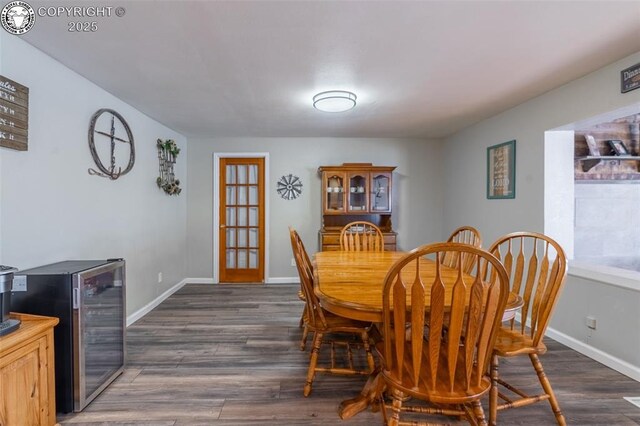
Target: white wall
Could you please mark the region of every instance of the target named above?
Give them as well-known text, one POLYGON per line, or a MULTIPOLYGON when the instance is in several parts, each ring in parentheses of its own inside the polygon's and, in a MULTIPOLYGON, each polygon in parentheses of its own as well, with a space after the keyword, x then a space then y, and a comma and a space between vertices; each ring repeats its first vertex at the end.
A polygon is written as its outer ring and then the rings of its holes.
POLYGON ((308 250, 313 254, 318 248, 318 232, 321 222, 321 184, 317 169, 323 165, 339 165, 345 162, 370 162, 376 165, 397 166, 394 176, 393 226, 398 233, 399 248, 407 250, 425 243, 441 239, 450 230, 442 231, 442 201, 444 189, 440 159, 442 150, 440 141, 388 139, 292 138, 219 138, 215 139, 189 139, 188 166, 188 276, 192 278, 211 278, 213 274, 213 153, 234 152, 268 152, 270 156, 270 191, 268 195, 270 204, 270 278, 295 277, 297 273, 290 263, 292 257, 287 227, 291 225, 298 230, 308 250), (299 176, 303 182, 303 195, 296 200, 288 201, 281 199, 276 192, 276 182, 281 176, 290 173, 299 176))
POLYGON ((131 314, 183 279, 186 274, 186 194, 170 197, 156 187, 155 179, 158 175, 157 138, 173 138, 183 150, 176 166, 178 176, 186 183, 186 141, 184 137, 146 116, 16 37, 2 34, 1 39, 1 74, 29 87, 29 149, 25 153, 0 147, 0 226, 2 230, 0 263, 16 266, 22 269, 68 259, 102 259, 122 256, 127 262, 127 313, 131 314), (127 119, 135 138, 136 162, 131 172, 115 181, 88 175, 87 169, 95 166, 89 151, 87 136, 89 121, 93 113, 100 108, 113 108, 127 119), (164 272, 163 283, 158 285, 157 272, 164 272))
MULTIPOLYGON (((640 52, 626 58, 461 131, 447 139, 443 158, 444 168, 444 182, 448 183, 444 197, 444 227, 449 228, 461 223, 469 223, 479 228, 487 245, 503 234, 517 230, 544 231, 545 174, 544 153, 544 131, 561 127, 564 131, 573 129, 565 125, 640 102, 640 89, 624 94, 620 94, 620 70, 640 62, 640 52), (516 198, 512 200, 486 200, 486 147, 513 139, 517 140, 516 177, 516 198)), ((640 359, 629 356, 627 336, 637 335, 637 313, 640 309, 639 298, 628 298, 629 303, 598 310, 603 327, 596 332, 603 336, 611 333, 612 338, 585 338, 584 329, 585 306, 601 306, 603 284, 593 280, 585 280, 569 275, 567 285, 567 290, 560 299, 555 316, 550 327, 567 336, 580 344, 605 353, 609 360, 618 359, 632 364, 640 374, 640 359), (579 293, 580 298, 572 297, 579 293)), ((640 347, 634 342, 631 349, 640 352, 640 347)), ((547 172, 547 179, 554 179, 553 175, 547 172)), ((566 203, 573 203, 573 199, 566 199, 566 203)), ((617 297, 626 297, 618 293, 617 297)))
POLYGON ((640 184, 620 183, 581 183, 575 185, 576 210, 575 215, 575 259, 589 257, 640 257, 640 216, 638 212, 640 204, 640 184))

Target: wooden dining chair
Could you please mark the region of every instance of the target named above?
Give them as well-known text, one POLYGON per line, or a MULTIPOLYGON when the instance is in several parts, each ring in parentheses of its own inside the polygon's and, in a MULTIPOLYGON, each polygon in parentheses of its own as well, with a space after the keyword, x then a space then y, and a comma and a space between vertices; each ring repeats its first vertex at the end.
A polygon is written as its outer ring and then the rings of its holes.
POLYGON ((567 263, 565 254, 561 246, 554 240, 542 234, 527 232, 517 232, 501 237, 488 250, 502 261, 509 275, 511 292, 520 295, 524 301, 521 313, 520 323, 516 323, 515 319, 502 326, 498 333, 491 364, 491 372, 492 388, 490 394, 490 424, 495 425, 497 421, 497 412, 503 409, 520 407, 548 399, 558 425, 565 425, 566 421, 539 358, 547 349, 543 342, 544 335, 565 280, 567 271, 567 263), (511 357, 521 355, 528 355, 544 392, 538 395, 530 396, 499 378, 499 357, 511 357), (498 390, 499 385, 513 392, 516 400, 511 399, 498 390), (498 397, 505 402, 499 404, 498 397))
POLYGON ((375 225, 369 222, 363 221, 354 221, 344 226, 341 231, 340 238, 340 246, 342 251, 384 251, 384 237, 380 229, 375 225))
POLYGON ((305 397, 311 393, 314 377, 317 372, 326 372, 335 374, 354 375, 368 375, 373 371, 375 365, 369 341, 369 334, 372 324, 340 317, 325 310, 320 306, 319 301, 313 290, 314 284, 313 270, 302 241, 296 231, 290 228, 290 235, 292 247, 305 298, 306 307, 304 320, 308 331, 314 334, 313 343, 306 380, 303 393, 305 397), (365 351, 367 367, 358 369, 354 363, 352 348, 360 347, 365 351), (317 366, 322 344, 327 344, 330 348, 330 367, 324 367, 317 366), (337 366, 336 359, 336 345, 345 347, 347 366, 337 366), (353 345, 353 339, 349 340, 337 338, 336 333, 353 336, 361 341, 353 345))
POLYGON ((384 281, 383 300, 383 341, 375 347, 381 353, 383 378, 392 399, 391 406, 381 401, 384 422, 390 425, 425 425, 430 423, 401 420, 401 413, 414 413, 462 416, 472 424, 487 425, 480 399, 489 392, 491 384, 486 374, 496 335, 507 299, 508 291, 508 279, 503 266, 494 256, 481 249, 463 243, 438 243, 419 247, 397 261, 388 272, 384 281), (453 272, 441 264, 442 258, 451 252, 470 256, 476 264, 476 270, 490 271, 495 279, 487 280, 479 274, 472 276, 465 274, 461 263, 453 272), (420 274, 421 268, 426 268, 428 259, 435 261, 435 278, 425 283, 420 274), (422 400, 436 406, 405 406, 407 396, 422 400), (456 279, 453 286, 445 286, 442 278, 445 273, 456 279))
MULTIPOLYGON (((478 230, 470 226, 463 226, 454 230, 447 240, 447 242, 455 242, 467 244, 480 248, 482 245, 482 239, 478 230)), ((472 273, 474 265, 474 259, 472 255, 449 252, 444 257, 442 264, 443 264, 454 269, 461 258, 463 265, 463 271, 466 273, 472 273)))

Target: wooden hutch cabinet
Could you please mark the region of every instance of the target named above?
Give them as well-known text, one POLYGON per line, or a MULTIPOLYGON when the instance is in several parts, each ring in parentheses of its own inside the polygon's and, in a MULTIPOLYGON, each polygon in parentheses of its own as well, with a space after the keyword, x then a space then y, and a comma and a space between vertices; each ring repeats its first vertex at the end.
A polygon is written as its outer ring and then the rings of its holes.
POLYGON ((368 221, 378 226, 384 234, 385 250, 396 251, 396 234, 392 229, 392 173, 395 167, 381 166, 374 166, 370 163, 345 163, 341 166, 321 166, 318 170, 322 178, 322 226, 319 232, 320 249, 323 251, 340 249, 339 236, 344 225, 354 221, 368 221))

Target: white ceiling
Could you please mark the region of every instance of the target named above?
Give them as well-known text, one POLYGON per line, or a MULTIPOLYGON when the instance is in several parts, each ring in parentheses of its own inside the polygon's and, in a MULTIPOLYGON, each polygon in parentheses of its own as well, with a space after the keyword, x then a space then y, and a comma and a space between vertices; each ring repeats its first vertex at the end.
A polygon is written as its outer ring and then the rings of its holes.
MULTIPOLYGON (((640 50, 640 1, 429 1, 417 2, 381 1, 237 1, 233 2, 179 1, 112 1, 101 4, 126 8, 125 17, 96 18, 37 17, 35 26, 24 39, 139 110, 187 136, 330 136, 353 137, 443 137, 640 50), (356 92, 359 104, 351 111, 340 114, 323 113, 313 109, 311 99, 316 92, 340 88, 356 92), (98 32, 83 34, 67 32, 69 20, 97 20, 98 32)), ((31 1, 33 8, 42 6, 97 5, 98 1, 31 1)))

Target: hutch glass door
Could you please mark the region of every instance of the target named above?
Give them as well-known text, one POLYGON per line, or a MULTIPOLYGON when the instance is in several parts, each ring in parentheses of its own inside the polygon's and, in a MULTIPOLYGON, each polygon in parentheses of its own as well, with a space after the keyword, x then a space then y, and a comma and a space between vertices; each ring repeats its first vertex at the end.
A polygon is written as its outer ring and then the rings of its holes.
POLYGON ((348 200, 349 198, 348 209, 351 212, 367 212, 367 201, 368 173, 349 173, 349 189, 348 200))
POLYGON ((389 173, 372 173, 371 176, 370 211, 375 212, 391 212, 391 186, 390 188, 391 177, 389 173))
POLYGON ((345 174, 335 173, 337 174, 326 174, 325 177, 326 196, 325 201, 325 212, 330 213, 344 213, 345 211, 344 195, 345 181, 345 174))

